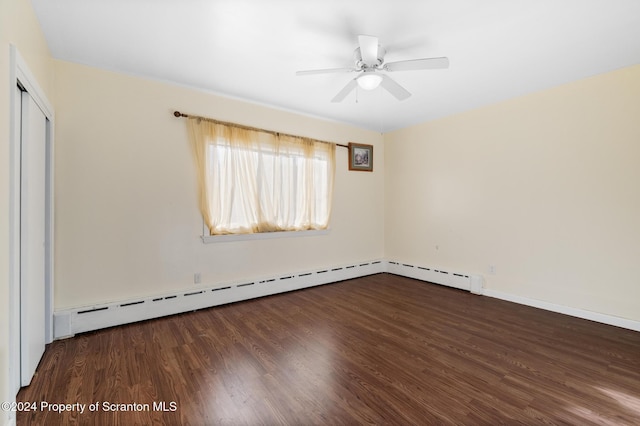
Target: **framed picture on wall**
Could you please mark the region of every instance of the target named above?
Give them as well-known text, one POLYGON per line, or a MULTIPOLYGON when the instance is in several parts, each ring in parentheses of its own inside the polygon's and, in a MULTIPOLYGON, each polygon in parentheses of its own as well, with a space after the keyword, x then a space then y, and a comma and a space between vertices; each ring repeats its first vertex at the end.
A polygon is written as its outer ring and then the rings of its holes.
POLYGON ((362 171, 373 171, 373 146, 371 145, 361 144, 349 142, 348 146, 349 156, 349 170, 362 171))

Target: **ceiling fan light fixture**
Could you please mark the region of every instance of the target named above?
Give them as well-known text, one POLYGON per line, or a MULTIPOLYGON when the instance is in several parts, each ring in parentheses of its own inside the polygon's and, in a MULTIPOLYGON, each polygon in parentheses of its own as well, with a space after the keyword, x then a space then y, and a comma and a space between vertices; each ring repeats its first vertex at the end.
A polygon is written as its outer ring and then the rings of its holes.
POLYGON ((357 78, 357 82, 360 87, 365 90, 374 90, 379 86, 382 81, 382 76, 378 74, 372 73, 366 73, 357 78))

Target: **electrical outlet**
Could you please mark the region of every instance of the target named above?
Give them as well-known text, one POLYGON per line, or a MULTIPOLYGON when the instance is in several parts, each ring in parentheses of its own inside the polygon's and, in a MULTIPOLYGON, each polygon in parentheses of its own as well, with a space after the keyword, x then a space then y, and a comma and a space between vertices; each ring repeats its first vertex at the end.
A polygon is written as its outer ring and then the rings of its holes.
POLYGON ((198 284, 201 283, 201 274, 199 272, 195 272, 197 273, 194 273, 194 284, 198 284))
POLYGON ((489 265, 488 270, 489 274, 496 274, 496 266, 494 265, 489 265))

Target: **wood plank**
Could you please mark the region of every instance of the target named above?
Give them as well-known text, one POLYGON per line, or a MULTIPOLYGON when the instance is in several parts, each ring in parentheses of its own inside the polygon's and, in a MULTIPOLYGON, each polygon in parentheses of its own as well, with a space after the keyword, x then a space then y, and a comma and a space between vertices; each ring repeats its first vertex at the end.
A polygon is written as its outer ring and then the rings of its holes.
POLYGON ((32 384, 17 395, 21 402, 149 404, 150 410, 134 412, 99 410, 95 412, 19 412, 17 425, 111 424, 116 425, 147 424, 401 424, 636 424, 640 418, 640 333, 392 275, 381 274, 367 277, 79 335, 49 345, 32 384), (175 411, 153 411, 153 402, 175 402, 175 411))

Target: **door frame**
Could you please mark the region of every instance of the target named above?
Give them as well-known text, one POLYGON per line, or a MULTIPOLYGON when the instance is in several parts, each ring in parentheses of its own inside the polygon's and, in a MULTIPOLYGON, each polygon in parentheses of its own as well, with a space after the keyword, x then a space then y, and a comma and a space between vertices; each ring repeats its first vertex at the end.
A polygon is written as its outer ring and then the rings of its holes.
POLYGON ((20 284, 21 248, 20 244, 21 222, 21 129, 16 128, 17 101, 15 87, 19 84, 25 89, 47 118, 46 145, 45 159, 46 163, 45 218, 45 343, 51 343, 53 339, 53 299, 54 277, 54 171, 54 109, 16 47, 10 44, 10 80, 11 84, 10 97, 10 138, 9 143, 10 153, 9 238, 9 379, 10 393, 15 398, 20 387, 20 284))

